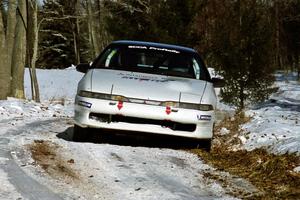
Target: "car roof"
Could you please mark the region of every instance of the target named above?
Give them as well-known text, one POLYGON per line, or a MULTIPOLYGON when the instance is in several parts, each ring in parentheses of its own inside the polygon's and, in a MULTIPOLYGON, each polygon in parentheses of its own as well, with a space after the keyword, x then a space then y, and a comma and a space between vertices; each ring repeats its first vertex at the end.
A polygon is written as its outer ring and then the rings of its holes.
POLYGON ((152 47, 161 48, 165 48, 179 51, 189 53, 197 53, 194 49, 182 46, 167 44, 162 43, 146 42, 142 41, 124 40, 117 40, 119 41, 114 41, 110 44, 115 45, 134 45, 152 47))

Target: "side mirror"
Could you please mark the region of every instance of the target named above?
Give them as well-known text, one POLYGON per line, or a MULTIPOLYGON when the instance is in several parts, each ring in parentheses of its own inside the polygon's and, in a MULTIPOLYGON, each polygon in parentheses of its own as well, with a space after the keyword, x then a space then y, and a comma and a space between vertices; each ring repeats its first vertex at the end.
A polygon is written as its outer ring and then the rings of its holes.
POLYGON ((86 63, 81 63, 76 66, 76 70, 79 72, 86 73, 90 67, 90 64, 86 63))
POLYGON ((212 78, 212 82, 214 87, 217 88, 221 88, 225 86, 225 82, 224 79, 218 78, 212 78))

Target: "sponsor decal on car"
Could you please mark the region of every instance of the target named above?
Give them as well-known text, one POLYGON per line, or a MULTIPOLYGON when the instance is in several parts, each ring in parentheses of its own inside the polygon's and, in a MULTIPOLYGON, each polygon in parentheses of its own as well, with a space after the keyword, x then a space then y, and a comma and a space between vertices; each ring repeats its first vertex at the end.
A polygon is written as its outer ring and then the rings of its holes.
POLYGON ((84 107, 91 108, 92 105, 93 104, 85 101, 79 101, 78 104, 79 105, 84 107))
POLYGON ((168 106, 166 108, 166 113, 168 116, 171 112, 171 108, 172 107, 168 106))
POLYGON ((147 47, 145 46, 128 46, 128 48, 141 49, 147 49, 147 47))
POLYGON ((176 81, 175 80, 169 79, 162 79, 164 78, 158 79, 154 77, 140 76, 136 74, 128 74, 120 73, 117 75, 123 76, 120 78, 124 79, 135 80, 147 82, 152 82, 163 83, 172 81, 176 81))
POLYGON ((211 121, 212 117, 211 115, 197 115, 198 120, 209 121, 211 121))
POLYGON ((121 101, 119 101, 117 106, 120 111, 123 107, 123 102, 121 101))
POLYGON ((179 54, 180 52, 176 50, 172 49, 163 48, 151 47, 144 46, 130 45, 132 46, 128 46, 128 48, 133 49, 146 49, 159 51, 163 51, 173 53, 179 54))

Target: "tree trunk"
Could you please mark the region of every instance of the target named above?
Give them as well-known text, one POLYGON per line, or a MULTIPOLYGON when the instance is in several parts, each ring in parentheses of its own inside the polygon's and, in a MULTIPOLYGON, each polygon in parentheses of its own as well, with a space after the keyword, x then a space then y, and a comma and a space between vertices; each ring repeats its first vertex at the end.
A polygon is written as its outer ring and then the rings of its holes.
POLYGON ((112 40, 111 36, 107 31, 105 24, 104 19, 107 14, 104 7, 101 2, 103 0, 98 0, 96 1, 97 5, 98 18, 97 16, 98 20, 97 19, 98 24, 97 36, 98 40, 98 51, 100 51, 106 47, 111 41, 112 40))
POLYGON ((276 68, 277 66, 280 70, 282 66, 281 67, 280 50, 280 29, 279 8, 278 9, 279 5, 278 6, 279 2, 276 0, 275 3, 275 20, 276 26, 275 47, 275 60, 276 68))
POLYGON ((38 49, 38 31, 37 14, 38 10, 37 3, 36 1, 31 1, 31 4, 30 11, 28 14, 31 22, 28 22, 28 31, 30 31, 29 37, 30 38, 26 41, 31 43, 28 45, 31 49, 30 57, 31 62, 29 63, 31 66, 32 77, 32 81, 34 92, 33 91, 34 95, 33 101, 34 99, 36 102, 40 102, 40 99, 39 86, 36 74, 36 65, 38 49))
POLYGON ((8 68, 7 61, 7 51, 5 33, 4 26, 2 18, 2 10, 0 10, 0 62, 1 60, 0 69, 0 100, 6 99, 9 93, 10 75, 10 74, 7 69, 8 68))
POLYGON ((92 4, 91 0, 89 0, 87 1, 88 17, 88 23, 90 38, 89 36, 91 45, 93 51, 93 55, 94 57, 98 56, 100 50, 99 47, 99 41, 97 39, 95 27, 95 18, 93 16, 92 4))
POLYGON ((73 27, 73 32, 72 30, 73 37, 74 51, 76 60, 76 64, 79 64, 80 62, 80 56, 77 42, 77 38, 75 29, 77 29, 73 27))
POLYGON ((26 52, 26 64, 27 64, 30 77, 31 84, 31 88, 32 100, 34 100, 36 99, 35 94, 33 78, 31 64, 32 58, 31 58, 33 47, 33 20, 29 20, 32 18, 32 6, 29 6, 29 4, 28 0, 26 0, 26 7, 27 21, 26 38, 27 45, 26 52))
MULTIPOLYGON (((75 20, 75 24, 73 24, 73 34, 74 46, 74 50, 77 63, 78 65, 80 62, 80 54, 79 33, 80 32, 79 29, 80 28, 79 25, 79 20, 77 17, 75 20)), ((79 16, 80 2, 79 0, 76 0, 75 12, 76 16, 79 16)))
POLYGON ((243 83, 240 83, 239 98, 240 102, 238 110, 241 111, 243 110, 245 106, 245 101, 244 103, 245 98, 244 89, 243 83))
POLYGON ((101 0, 96 0, 95 2, 97 10, 98 15, 97 18, 99 20, 95 21, 98 25, 97 26, 97 30, 98 34, 97 35, 98 41, 98 45, 99 51, 104 48, 104 46, 103 48, 105 42, 104 41, 105 35, 104 30, 104 26, 102 22, 102 15, 101 0))
POLYGON ((11 81, 12 65, 13 51, 15 38, 16 20, 16 10, 17 4, 16 0, 9 0, 8 10, 7 15, 7 27, 6 34, 7 52, 7 68, 6 68, 8 76, 9 86, 9 93, 11 89, 11 81))
POLYGON ((25 0, 19 0, 18 9, 17 21, 16 28, 15 41, 13 50, 12 69, 12 76, 11 93, 13 97, 25 99, 24 90, 24 71, 25 67, 26 47, 26 32, 25 27, 27 23, 26 22, 26 4, 25 0))
POLYGON ((98 21, 100 28, 102 24, 102 19, 100 18, 102 18, 101 14, 102 14, 101 4, 101 0, 97 0, 96 4, 97 2, 98 12, 98 21))

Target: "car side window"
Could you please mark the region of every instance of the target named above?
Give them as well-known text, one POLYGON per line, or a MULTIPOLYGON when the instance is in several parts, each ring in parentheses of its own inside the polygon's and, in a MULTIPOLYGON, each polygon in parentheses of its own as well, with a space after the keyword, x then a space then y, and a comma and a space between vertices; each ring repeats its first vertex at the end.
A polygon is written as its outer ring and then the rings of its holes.
POLYGON ((109 63, 111 58, 109 60, 108 57, 112 52, 113 49, 110 48, 108 49, 101 55, 99 60, 97 61, 96 61, 95 65, 98 67, 109 67, 109 63))
POLYGON ((193 58, 193 66, 194 72, 196 79, 200 79, 200 67, 197 61, 193 58))
POLYGON ((115 48, 114 50, 110 50, 108 53, 107 58, 105 55, 106 58, 104 67, 105 66, 106 67, 110 67, 111 66, 111 62, 113 57, 117 52, 117 51, 115 48))
POLYGON ((200 78, 198 79, 202 80, 209 81, 211 80, 210 75, 201 58, 197 56, 194 57, 199 66, 200 72, 200 76, 199 74, 200 78))

